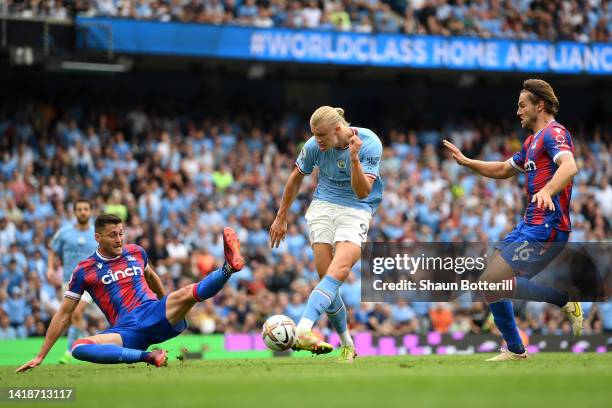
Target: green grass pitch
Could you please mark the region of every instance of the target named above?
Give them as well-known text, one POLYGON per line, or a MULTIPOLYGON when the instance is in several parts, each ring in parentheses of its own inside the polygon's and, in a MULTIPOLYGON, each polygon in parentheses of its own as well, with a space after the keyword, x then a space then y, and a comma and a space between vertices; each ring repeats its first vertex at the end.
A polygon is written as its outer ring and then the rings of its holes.
POLYGON ((482 362, 489 355, 368 357, 360 358, 352 365, 343 365, 336 362, 335 357, 289 358, 201 361, 171 361, 166 368, 149 367, 142 364, 105 366, 92 364, 65 366, 45 365, 24 374, 13 374, 14 367, 0 367, 0 387, 74 387, 76 400, 70 402, 18 403, 0 402, 0 406, 31 407, 101 407, 108 408, 131 407, 139 408, 160 407, 268 407, 375 407, 464 407, 571 406, 610 407, 612 399, 612 354, 540 353, 525 361, 495 364, 482 362))

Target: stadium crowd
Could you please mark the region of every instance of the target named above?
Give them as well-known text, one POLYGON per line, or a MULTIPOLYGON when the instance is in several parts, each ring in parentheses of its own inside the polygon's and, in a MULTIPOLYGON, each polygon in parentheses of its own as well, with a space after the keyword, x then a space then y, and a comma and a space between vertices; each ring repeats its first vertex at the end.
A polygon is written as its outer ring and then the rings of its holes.
POLYGON ((76 14, 87 16, 106 16, 147 20, 192 22, 214 24, 228 24, 261 27, 283 27, 341 31, 443 35, 461 35, 485 37, 522 39, 565 40, 584 42, 609 42, 612 29, 612 10, 607 0, 414 0, 224 0, 55 0, 48 1, 33 0, 4 0, 10 13, 23 17, 49 17, 57 19, 67 19, 76 14))
MULTIPOLYGON (((11 107, 0 112, 0 339, 42 335, 63 297, 59 280, 47 279, 47 257, 49 240, 60 227, 73 222, 72 203, 81 196, 93 201, 96 212, 115 213, 125 220, 126 241, 137 243, 149 251, 150 261, 169 291, 199 280, 223 261, 222 226, 229 225, 239 232, 248 265, 233 277, 219 295, 195 307, 189 316, 191 332, 209 333, 258 331, 265 317, 279 312, 298 320, 309 294, 318 280, 307 236, 304 216, 316 184, 316 176, 306 177, 301 193, 291 209, 288 234, 280 249, 269 249, 268 230, 301 145, 310 135, 303 117, 291 113, 266 126, 245 113, 226 119, 163 115, 137 108, 118 114, 109 109, 86 111, 79 107, 33 103, 24 107, 11 107)), ((381 170, 385 186, 384 199, 371 224, 369 241, 429 242, 434 241, 499 241, 521 217, 524 200, 521 179, 491 180, 479 177, 456 164, 439 146, 444 137, 461 147, 468 156, 502 161, 520 148, 520 129, 475 119, 431 129, 390 129, 378 134, 386 141, 381 170)), ((352 331, 369 330, 378 334, 424 333, 428 331, 479 333, 491 330, 492 325, 486 305, 466 303, 403 303, 395 305, 360 303, 360 272, 358 267, 340 290, 349 311, 349 324, 352 331)), ((575 178, 571 210, 573 224, 572 241, 608 241, 612 236, 611 134, 596 128, 573 130, 580 173, 575 178)), ((540 303, 528 303, 519 309, 521 327, 528 333, 571 333, 571 328, 557 309, 540 303)), ((583 304, 587 315, 586 332, 612 331, 612 303, 583 304)), ((89 334, 105 328, 108 323, 94 305, 86 313, 89 334)), ((324 316, 317 327, 324 332, 330 331, 324 316)))

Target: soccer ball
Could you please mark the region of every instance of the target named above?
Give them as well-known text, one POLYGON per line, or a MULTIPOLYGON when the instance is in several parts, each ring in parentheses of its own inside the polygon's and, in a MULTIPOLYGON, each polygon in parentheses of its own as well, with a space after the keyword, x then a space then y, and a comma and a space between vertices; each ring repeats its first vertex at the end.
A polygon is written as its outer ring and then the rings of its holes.
POLYGON ((262 335, 264 342, 268 348, 274 351, 285 351, 290 349, 295 344, 296 336, 296 327, 294 321, 290 318, 284 315, 275 315, 268 318, 264 324, 262 330, 262 335))

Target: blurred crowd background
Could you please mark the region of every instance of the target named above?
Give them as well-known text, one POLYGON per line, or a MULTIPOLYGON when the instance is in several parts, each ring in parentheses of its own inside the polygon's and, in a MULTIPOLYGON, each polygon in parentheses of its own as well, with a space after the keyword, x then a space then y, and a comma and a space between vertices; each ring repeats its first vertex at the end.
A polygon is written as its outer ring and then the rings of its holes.
MULTIPOLYGON (((49 240, 58 229, 73 222, 72 202, 82 196, 94 202, 94 213, 115 213, 125 221, 126 241, 139 244, 149 252, 150 261, 169 291, 199 280, 223 261, 222 227, 228 225, 238 230, 248 262, 244 270, 234 275, 219 295, 196 306, 189 316, 190 332, 203 333, 258 331, 266 317, 280 312, 298 320, 312 288, 318 280, 303 218, 316 184, 316 173, 305 179, 299 196, 290 210, 288 235, 279 249, 269 249, 268 229, 274 219, 285 184, 301 146, 310 136, 307 117, 292 112, 264 122, 259 115, 243 113, 224 118, 162 113, 136 106, 122 111, 110 106, 84 109, 85 104, 9 104, 0 110, 0 338, 42 336, 63 296, 59 281, 46 279, 49 240)), ((381 170, 385 186, 384 200, 372 220, 369 241, 429 242, 434 241, 499 241, 521 219, 525 201, 522 177, 489 181, 457 165, 441 147, 442 137, 453 141, 469 156, 489 160, 505 160, 519 149, 525 133, 515 124, 475 118, 443 123, 437 128, 408 129, 397 127, 375 129, 385 144, 381 170)), ((349 310, 349 326, 353 331, 368 330, 378 334, 425 333, 429 331, 483 333, 494 329, 486 305, 455 303, 360 304, 360 273, 358 264, 340 291, 349 310)), ((571 242, 608 241, 612 237, 611 132, 596 127, 571 129, 580 173, 575 177, 571 210, 573 228, 571 242)), ((559 310, 546 304, 529 302, 518 305, 519 324, 526 333, 561 334, 572 332, 559 310)), ((612 303, 584 304, 587 333, 612 332, 612 303)), ((97 306, 90 306, 85 315, 90 335, 108 326, 97 306)), ((324 316, 316 327, 324 333, 330 331, 324 316)))
POLYGON ((341 31, 443 35, 457 35, 534 40, 538 39, 554 41, 566 40, 584 42, 609 42, 612 29, 612 8, 607 0, 355 0, 110 0, 1 0, 0 7, 1 12, 3 1, 7 12, 12 15, 25 18, 42 17, 64 20, 72 18, 76 15, 155 20, 164 22, 179 21, 213 24, 228 24, 261 27, 283 27, 341 31))

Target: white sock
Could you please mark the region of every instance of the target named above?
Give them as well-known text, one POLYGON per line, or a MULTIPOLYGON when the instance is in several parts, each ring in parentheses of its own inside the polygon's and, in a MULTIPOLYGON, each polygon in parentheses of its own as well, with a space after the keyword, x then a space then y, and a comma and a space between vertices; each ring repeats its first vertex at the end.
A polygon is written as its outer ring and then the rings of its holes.
POLYGON ((339 335, 341 341, 341 345, 344 346, 349 346, 354 347, 353 339, 352 338, 348 330, 347 330, 339 335))
POLYGON ((314 324, 312 320, 302 317, 299 322, 296 330, 298 334, 300 334, 311 331, 314 324))

